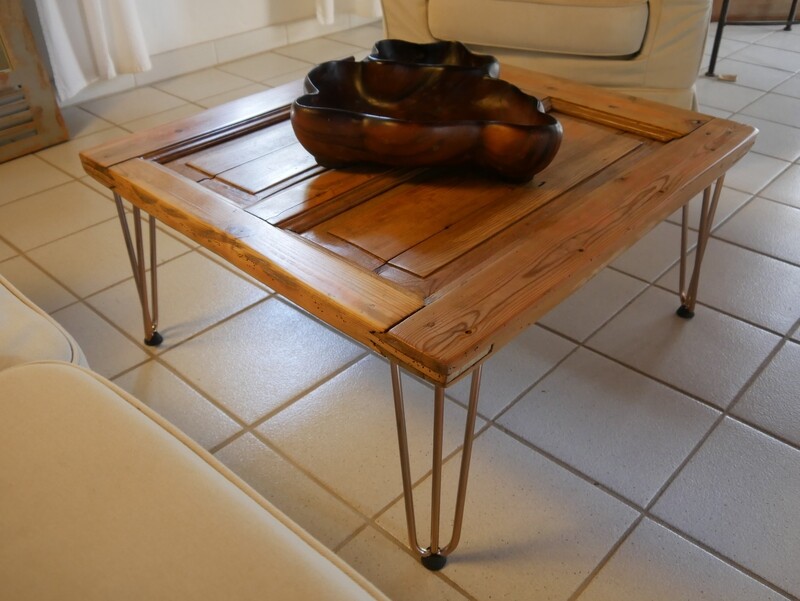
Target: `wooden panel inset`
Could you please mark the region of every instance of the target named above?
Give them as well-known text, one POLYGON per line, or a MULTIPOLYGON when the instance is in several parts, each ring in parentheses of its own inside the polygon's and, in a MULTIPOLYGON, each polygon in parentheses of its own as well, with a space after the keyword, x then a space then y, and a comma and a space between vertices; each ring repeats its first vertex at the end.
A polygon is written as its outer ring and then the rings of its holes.
POLYGON ((210 176, 215 176, 249 161, 262 157, 276 150, 290 145, 297 142, 290 122, 286 120, 255 132, 248 136, 235 139, 192 155, 187 162, 188 165, 210 176))
POLYGON ((394 186, 412 176, 407 170, 396 170, 374 165, 365 165, 341 170, 327 170, 298 182, 296 186, 281 191, 269 196, 250 209, 252 213, 272 223, 293 231, 302 232, 350 207, 394 186))
POLYGON ((642 145, 640 140, 620 135, 604 128, 590 125, 562 115, 557 115, 564 128, 564 140, 561 148, 553 163, 526 186, 498 187, 494 192, 491 204, 487 209, 472 214, 392 259, 392 264, 424 278, 435 271, 576 185, 642 145))
POLYGON ((473 213, 486 207, 498 196, 497 187, 512 189, 513 185, 500 183, 495 180, 474 176, 459 170, 447 172, 430 170, 320 225, 319 229, 339 237, 378 257, 388 260, 473 213))
POLYGON ((289 178, 311 169, 321 170, 313 156, 308 153, 298 142, 273 151, 268 154, 229 170, 217 176, 219 180, 252 194, 256 194, 289 178))
POLYGON ((569 189, 643 144, 642 140, 559 114, 564 128, 564 140, 562 148, 551 166, 526 185, 513 184, 462 169, 446 170, 429 170, 321 224, 313 230, 319 238, 323 233, 335 236, 420 277, 425 277, 569 189))

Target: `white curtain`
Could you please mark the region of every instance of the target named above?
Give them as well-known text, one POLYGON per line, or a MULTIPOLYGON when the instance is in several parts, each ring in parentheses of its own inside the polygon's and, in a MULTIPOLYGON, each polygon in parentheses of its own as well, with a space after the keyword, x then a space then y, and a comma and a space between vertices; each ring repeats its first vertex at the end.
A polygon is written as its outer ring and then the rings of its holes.
POLYGON ((56 88, 60 101, 65 101, 75 95, 86 86, 100 79, 110 79, 120 74, 144 71, 150 69, 151 65, 134 0, 36 0, 37 7, 54 75, 56 88))
POLYGON ((382 13, 380 0, 317 0, 316 5, 317 19, 322 24, 333 24, 335 19, 334 12, 335 4, 340 5, 340 10, 351 12, 360 16, 368 18, 375 18, 380 17, 382 13))

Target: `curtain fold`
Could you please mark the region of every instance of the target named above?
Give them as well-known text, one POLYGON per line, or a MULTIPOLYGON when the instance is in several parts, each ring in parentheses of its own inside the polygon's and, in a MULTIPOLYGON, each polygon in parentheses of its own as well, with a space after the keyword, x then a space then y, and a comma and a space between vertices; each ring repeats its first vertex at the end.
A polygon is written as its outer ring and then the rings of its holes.
POLYGON ((333 24, 335 19, 335 4, 340 5, 340 10, 353 13, 366 18, 376 18, 382 15, 381 5, 380 0, 316 0, 316 12, 318 21, 322 24, 333 24))
POLYGON ((143 32, 134 0, 35 0, 54 74, 56 90, 60 101, 65 101, 93 82, 102 79, 110 79, 120 74, 140 72, 151 68, 151 62, 147 51, 143 32))

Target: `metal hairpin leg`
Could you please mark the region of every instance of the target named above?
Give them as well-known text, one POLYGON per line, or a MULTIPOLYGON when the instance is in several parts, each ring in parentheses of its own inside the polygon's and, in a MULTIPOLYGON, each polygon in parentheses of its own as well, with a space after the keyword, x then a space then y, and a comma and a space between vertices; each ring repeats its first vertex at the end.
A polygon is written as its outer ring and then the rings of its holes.
POLYGON ((679 288, 681 305, 676 312, 679 316, 688 319, 693 318, 697 297, 701 265, 710 235, 724 180, 724 175, 716 181, 712 197, 711 187, 704 190, 694 265, 691 278, 687 289, 686 284, 686 275, 689 209, 688 204, 683 206, 682 215, 681 250, 680 265, 680 279, 679 288))
POLYGON ((118 193, 114 193, 114 197, 117 207, 119 217, 142 309, 144 326, 144 343, 149 346, 158 346, 163 341, 163 337, 157 332, 158 312, 156 253, 156 223, 154 216, 149 216, 150 273, 151 285, 151 295, 148 300, 146 268, 140 208, 133 206, 135 247, 127 221, 122 200, 118 193))
POLYGON ((790 9, 789 15, 788 15, 786 24, 784 28, 785 31, 792 31, 792 26, 796 19, 797 12, 798 6, 798 0, 793 0, 790 9))
POLYGON ((433 452, 430 544, 426 549, 420 546, 417 539, 412 483, 410 474, 409 457, 403 397, 399 366, 392 361, 391 368, 401 465, 405 507, 409 541, 410 545, 420 556, 422 564, 430 570, 441 570, 444 566, 448 555, 453 552, 459 543, 463 520, 466 492, 477 411, 482 366, 476 367, 473 372, 464 437, 453 529, 450 541, 444 546, 439 545, 439 531, 441 496, 441 483, 443 458, 444 402, 444 387, 436 385, 434 407, 433 452))

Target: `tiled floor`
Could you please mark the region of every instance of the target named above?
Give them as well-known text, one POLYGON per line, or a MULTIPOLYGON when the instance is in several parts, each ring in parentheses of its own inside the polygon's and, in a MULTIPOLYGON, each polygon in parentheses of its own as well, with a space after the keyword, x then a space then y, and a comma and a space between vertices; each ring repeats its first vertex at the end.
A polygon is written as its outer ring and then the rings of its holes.
MULTIPOLYGON (((144 400, 208 448, 277 505, 396 599, 773 600, 800 597, 800 142, 800 29, 789 34, 776 27, 727 27, 718 72, 738 74, 738 83, 699 79, 701 109, 756 125, 762 130, 754 151, 730 172, 705 264, 698 314, 690 323, 674 317, 679 228, 673 216, 487 364, 462 546, 442 573, 427 572, 406 552, 400 478, 388 368, 384 362, 167 229, 160 233, 161 330, 167 340, 159 350, 142 346, 136 298, 112 200, 81 171, 76 151, 124 133, 155 125, 303 75, 315 61, 364 52, 381 31, 373 25, 280 49, 65 110, 73 140, 0 166, 0 271, 65 325, 78 338, 94 368, 144 400)), ((407 379, 408 417, 417 500, 427 499, 432 391, 419 382, 407 379)), ((461 385, 448 391, 446 453, 458 449, 467 390, 461 385)), ((452 503, 458 454, 445 464, 447 503, 452 503)))

